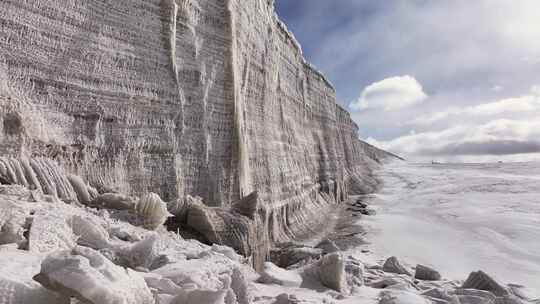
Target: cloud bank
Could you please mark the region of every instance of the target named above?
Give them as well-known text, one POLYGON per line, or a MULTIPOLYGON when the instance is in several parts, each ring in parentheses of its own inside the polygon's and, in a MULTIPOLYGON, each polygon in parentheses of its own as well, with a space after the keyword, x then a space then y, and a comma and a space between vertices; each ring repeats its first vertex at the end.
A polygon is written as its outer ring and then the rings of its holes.
POLYGON ((420 158, 431 158, 439 156, 464 156, 487 155, 497 156, 501 155, 522 154, 540 153, 540 120, 532 121, 498 119, 479 125, 473 123, 451 127, 443 130, 409 134, 387 141, 378 141, 372 138, 368 139, 369 142, 400 155, 416 156, 420 158))
POLYGON ((419 103, 425 100, 427 96, 424 92, 422 87, 416 79, 407 75, 406 76, 402 76, 387 78, 381 81, 373 83, 365 88, 362 92, 360 97, 348 106, 353 110, 380 109, 387 111, 396 110, 419 103))

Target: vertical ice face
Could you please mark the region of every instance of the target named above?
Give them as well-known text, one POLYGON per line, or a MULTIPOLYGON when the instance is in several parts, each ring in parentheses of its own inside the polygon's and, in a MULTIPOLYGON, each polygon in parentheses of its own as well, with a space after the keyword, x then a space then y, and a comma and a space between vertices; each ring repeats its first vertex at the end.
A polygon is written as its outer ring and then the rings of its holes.
POLYGON ((270 243, 287 240, 310 232, 330 205, 346 198, 347 189, 363 192, 372 190, 375 183, 368 171, 384 153, 358 140, 356 126, 347 113, 337 105, 334 90, 324 76, 305 61, 298 43, 274 13, 273 1, 253 0, 163 0, 99 1, 30 0, 21 2, 5 1, 0 2, 0 120, 0 156, 29 157, 31 161, 0 166, 2 176, 67 200, 88 200, 83 183, 65 178, 70 174, 81 176, 84 181, 101 192, 120 192, 139 196, 154 191, 165 201, 180 199, 187 195, 200 196, 205 205, 228 207, 257 190, 259 201, 246 233, 251 233, 240 245, 259 253, 262 261, 270 243), (52 158, 67 173, 59 176, 49 163, 52 158))
POLYGON ((227 7, 230 20, 231 42, 231 48, 230 52, 231 56, 232 75, 234 90, 233 94, 234 106, 234 125, 237 144, 239 185, 240 197, 246 196, 252 192, 251 177, 249 157, 248 141, 246 135, 245 109, 244 100, 246 85, 247 87, 250 68, 250 58, 244 54, 237 44, 237 24, 235 8, 233 5, 234 0, 227 0, 227 7))

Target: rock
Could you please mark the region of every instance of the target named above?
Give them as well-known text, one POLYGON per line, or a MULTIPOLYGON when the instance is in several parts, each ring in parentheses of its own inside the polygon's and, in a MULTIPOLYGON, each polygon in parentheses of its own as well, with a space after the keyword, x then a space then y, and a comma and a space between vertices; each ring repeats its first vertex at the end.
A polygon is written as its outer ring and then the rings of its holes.
POLYGON ((365 215, 371 216, 376 215, 376 211, 375 210, 370 208, 366 208, 361 211, 362 214, 365 215))
POLYGON ((174 222, 178 224, 187 225, 188 217, 188 211, 195 205, 204 205, 202 198, 198 197, 194 197, 187 194, 185 197, 172 201, 167 204, 167 208, 174 217, 174 222))
POLYGON ((475 289, 487 291, 491 292, 497 296, 504 296, 509 294, 508 290, 491 277, 481 270, 476 272, 472 272, 462 286, 463 289, 475 289))
POLYGON ((327 254, 336 252, 340 251, 340 248, 332 241, 328 239, 324 239, 326 240, 321 241, 315 248, 321 249, 323 254, 327 254))
POLYGON ((115 265, 98 252, 86 247, 77 246, 72 250, 58 251, 49 255, 41 264, 41 272, 33 278, 47 288, 63 295, 75 297, 81 301, 96 304, 114 304, 118 303, 129 304, 154 304, 154 299, 143 278, 136 272, 115 265))
POLYGON ((404 274, 411 276, 411 273, 403 266, 400 263, 396 257, 389 257, 385 262, 383 266, 383 271, 391 273, 404 274))
POLYGON ((98 196, 90 202, 90 205, 101 208, 117 210, 134 210, 136 205, 135 199, 127 195, 118 193, 105 193, 98 196))
POLYGON ((258 282, 266 284, 275 284, 288 287, 298 287, 302 284, 302 279, 300 275, 295 271, 291 271, 283 269, 278 267, 272 263, 268 262, 264 263, 264 268, 261 273, 261 276, 258 280, 258 282))
POLYGON ((364 285, 364 278, 365 268, 363 264, 355 259, 350 257, 345 260, 345 269, 347 285, 353 288, 359 287, 364 285))
POLYGON ((249 248, 256 247, 265 247, 269 244, 263 225, 258 217, 254 220, 246 216, 240 214, 230 208, 212 207, 208 207, 199 202, 195 202, 187 208, 189 208, 187 215, 187 226, 191 228, 203 236, 203 240, 206 242, 222 244, 234 248, 239 254, 252 257, 252 261, 257 271, 261 269, 266 258, 266 250, 263 250, 265 254, 259 250, 253 251, 249 248))
POLYGON ((415 278, 421 280, 436 281, 441 280, 441 276, 440 273, 433 269, 429 267, 418 264, 416 267, 415 272, 415 278))
POLYGON ((364 202, 364 198, 360 198, 356 200, 352 205, 359 208, 367 208, 368 206, 369 205, 364 202))
POLYGON ((338 253, 332 253, 334 254, 325 255, 318 264, 318 272, 320 280, 323 285, 336 291, 340 292, 345 290, 347 286, 345 270, 345 263, 342 256, 338 253))
POLYGON ((308 263, 313 260, 319 259, 323 254, 323 249, 310 247, 301 244, 289 243, 284 244, 280 244, 278 248, 273 249, 271 252, 271 260, 277 265, 284 268, 299 264, 304 264, 308 263))
POLYGON ((259 205, 258 193, 259 192, 255 191, 249 195, 243 198, 239 201, 237 202, 232 204, 232 206, 233 210, 251 219, 255 219, 256 213, 258 211, 259 205))

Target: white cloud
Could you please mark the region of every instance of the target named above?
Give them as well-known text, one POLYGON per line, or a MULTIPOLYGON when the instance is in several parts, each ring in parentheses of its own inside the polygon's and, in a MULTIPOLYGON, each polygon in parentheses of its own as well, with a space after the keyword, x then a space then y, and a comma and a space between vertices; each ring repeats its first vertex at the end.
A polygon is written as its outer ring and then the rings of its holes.
POLYGON ((353 110, 380 109, 387 111, 395 110, 404 108, 421 102, 427 98, 420 83, 413 77, 407 75, 388 78, 372 84, 368 86, 363 90, 359 99, 350 103, 349 107, 353 110))
POLYGON ((378 141, 374 139, 368 139, 368 141, 382 148, 406 157, 415 156, 448 156, 479 155, 506 155, 517 154, 540 153, 540 120, 518 120, 499 119, 478 125, 471 124, 451 127, 443 130, 411 134, 388 141, 378 141))
POLYGON ((503 99, 495 102, 487 103, 461 108, 449 108, 443 111, 432 113, 422 115, 412 120, 407 124, 414 125, 431 125, 435 123, 446 119, 452 116, 464 115, 471 116, 493 116, 497 115, 522 112, 525 113, 540 112, 540 86, 533 86, 530 90, 530 94, 519 97, 503 99))

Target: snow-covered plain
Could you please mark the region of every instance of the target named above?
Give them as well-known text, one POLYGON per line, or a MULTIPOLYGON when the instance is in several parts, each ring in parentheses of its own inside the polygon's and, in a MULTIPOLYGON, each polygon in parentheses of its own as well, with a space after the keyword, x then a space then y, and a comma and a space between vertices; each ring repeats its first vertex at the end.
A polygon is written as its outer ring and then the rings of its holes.
POLYGON ((378 211, 376 216, 362 218, 360 223, 368 229, 367 238, 375 256, 396 255, 411 264, 425 264, 434 266, 444 277, 461 280, 465 279, 470 271, 481 269, 493 275, 501 282, 522 284, 534 289, 540 295, 540 163, 452 164, 410 164, 403 162, 395 162, 384 167, 379 173, 385 184, 378 194, 368 197, 367 202, 378 211))

